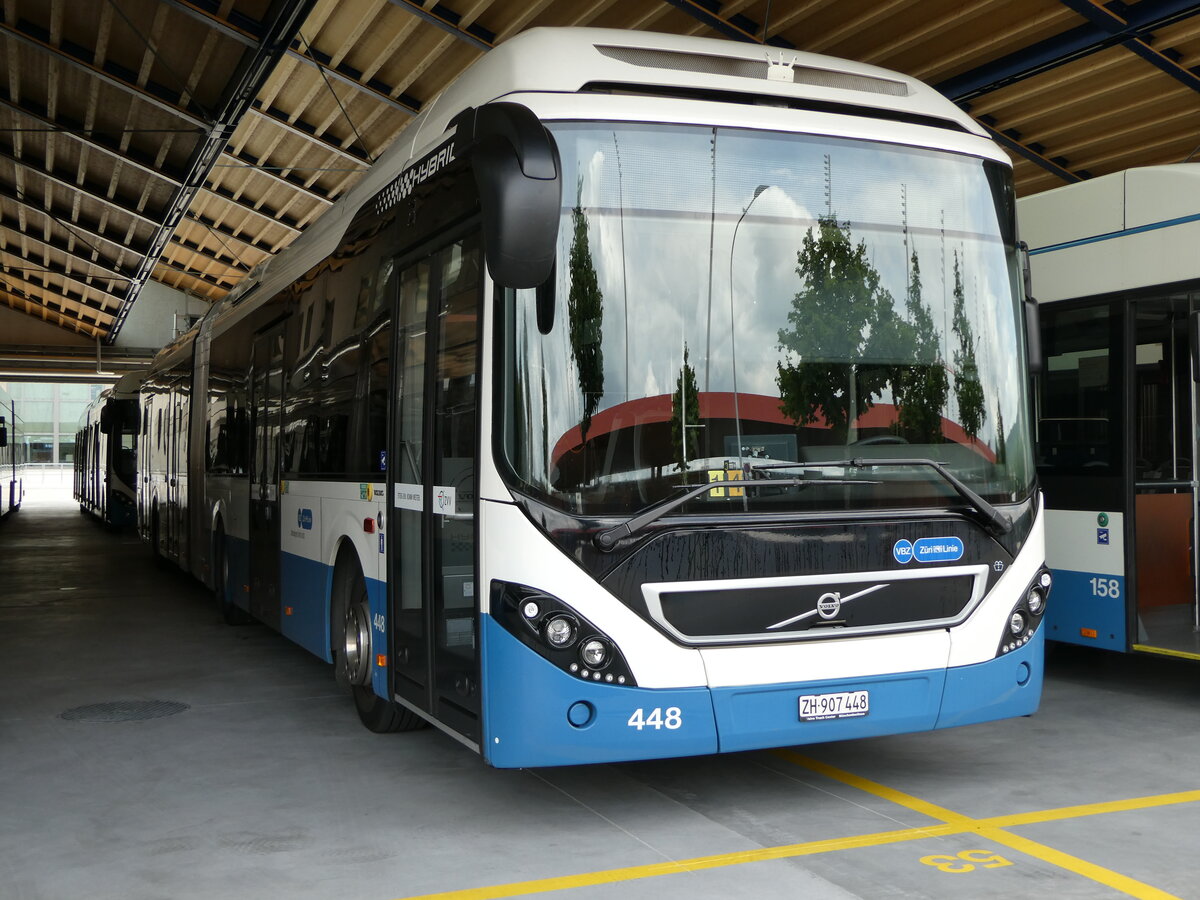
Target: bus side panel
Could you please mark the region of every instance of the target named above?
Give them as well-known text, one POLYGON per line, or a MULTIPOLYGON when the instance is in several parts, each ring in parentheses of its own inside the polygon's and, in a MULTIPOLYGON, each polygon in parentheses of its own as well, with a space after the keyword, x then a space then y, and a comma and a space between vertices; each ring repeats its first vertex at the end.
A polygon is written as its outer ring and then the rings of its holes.
POLYGON ((330 661, 329 616, 328 606, 333 570, 322 553, 322 499, 318 496, 307 496, 301 491, 310 486, 288 481, 280 500, 281 531, 280 598, 283 607, 280 620, 282 634, 326 661, 330 661))
MULTIPOLYGON (((383 484, 292 481, 287 481, 280 498, 281 532, 281 633, 327 662, 331 662, 330 610, 334 568, 340 548, 347 543, 353 547, 364 578, 377 647, 386 647, 386 635, 377 624, 386 621, 386 586, 381 579, 384 544, 380 523, 383 484)), ((376 694, 387 697, 387 669, 378 665, 378 652, 372 662, 372 680, 376 694)))
POLYGON ((1124 514, 1093 510, 1081 511, 1047 509, 1047 563, 1054 576, 1053 592, 1046 613, 1046 635, 1049 639, 1122 651, 1127 650, 1124 514))

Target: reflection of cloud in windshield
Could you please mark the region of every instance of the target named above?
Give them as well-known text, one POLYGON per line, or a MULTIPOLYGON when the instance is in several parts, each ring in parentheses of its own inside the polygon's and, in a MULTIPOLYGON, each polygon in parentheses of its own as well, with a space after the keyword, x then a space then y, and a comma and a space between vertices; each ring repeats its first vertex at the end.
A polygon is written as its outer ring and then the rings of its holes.
MULTIPOLYGON (((903 317, 911 252, 918 254, 925 301, 938 327, 942 359, 950 363, 953 254, 962 260, 966 303, 979 349, 977 362, 988 393, 986 418, 979 437, 995 448, 999 418, 1011 430, 1024 420, 1018 355, 989 348, 1016 346, 1017 334, 1009 278, 987 180, 978 160, 849 141, 724 130, 697 127, 633 126, 603 127, 555 126, 564 163, 565 219, 559 236, 558 299, 561 318, 569 290, 570 208, 582 179, 581 204, 588 216, 590 246, 603 299, 603 393, 596 412, 639 398, 669 394, 674 389, 686 341, 701 391, 733 391, 733 354, 737 354, 737 392, 777 396, 778 336, 801 286, 796 257, 805 236, 828 211, 851 225, 854 243, 865 239, 869 259, 903 317)), ((562 321, 548 337, 537 335, 531 316, 521 313, 532 329, 529 346, 545 372, 547 436, 551 444, 579 422, 584 408, 562 321)), ((528 399, 531 420, 541 416, 541 393, 528 399)), ((958 419, 953 391, 944 415, 958 419)))

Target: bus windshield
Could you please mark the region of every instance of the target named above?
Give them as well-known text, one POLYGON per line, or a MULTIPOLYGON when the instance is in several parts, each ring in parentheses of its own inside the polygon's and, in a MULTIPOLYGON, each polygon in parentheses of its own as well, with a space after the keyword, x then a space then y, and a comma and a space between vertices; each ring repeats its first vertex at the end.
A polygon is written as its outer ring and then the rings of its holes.
POLYGON ((517 489, 575 515, 623 514, 679 496, 683 485, 773 479, 789 483, 708 491, 685 504, 683 513, 949 506, 962 499, 927 467, 895 465, 864 469, 828 463, 853 458, 934 460, 989 502, 1014 502, 1028 497, 1033 479, 1010 177, 1006 167, 974 157, 867 141, 718 127, 591 122, 551 124, 563 166, 563 192, 556 267, 548 285, 506 298, 502 402, 504 468, 517 489))

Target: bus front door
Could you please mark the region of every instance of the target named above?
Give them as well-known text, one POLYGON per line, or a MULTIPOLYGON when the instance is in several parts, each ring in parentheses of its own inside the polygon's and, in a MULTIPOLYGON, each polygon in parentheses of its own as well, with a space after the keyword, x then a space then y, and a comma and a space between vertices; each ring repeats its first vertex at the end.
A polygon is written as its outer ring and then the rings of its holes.
POLYGON ((1135 581, 1133 630, 1130 635, 1132 649, 1180 655, 1200 654, 1200 637, 1196 630, 1197 603, 1194 540, 1196 501, 1196 404, 1188 337, 1188 315, 1196 299, 1185 294, 1134 301, 1134 346, 1132 356, 1133 450, 1135 581))
POLYGON ((283 380, 284 326, 279 324, 256 336, 254 341, 251 386, 252 428, 249 516, 250 591, 249 608, 252 616, 278 630, 280 626, 279 581, 280 532, 279 513, 279 457, 283 380))
POLYGON ((397 697, 472 741, 480 739, 480 713, 475 471, 478 440, 476 415, 480 296, 483 266, 478 238, 474 233, 417 260, 400 270, 398 311, 395 320, 393 436, 388 456, 391 482, 390 565, 394 686, 397 697))

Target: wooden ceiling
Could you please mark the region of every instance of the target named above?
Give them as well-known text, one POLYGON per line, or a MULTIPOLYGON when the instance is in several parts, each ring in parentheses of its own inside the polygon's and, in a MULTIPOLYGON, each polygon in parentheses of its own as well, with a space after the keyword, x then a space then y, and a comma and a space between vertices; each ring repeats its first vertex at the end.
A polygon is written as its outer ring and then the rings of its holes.
POLYGON ((992 130, 1014 159, 1018 193, 1027 194, 1129 167, 1200 159, 1200 2, 1065 0, 662 0, 25 0, 0 0, 0 300, 7 306, 89 338, 114 340, 132 304, 150 279, 211 302, 225 295, 254 265, 285 246, 329 208, 403 131, 414 115, 474 59, 522 29, 540 25, 587 25, 714 36, 825 53, 895 69, 931 83, 992 130))

